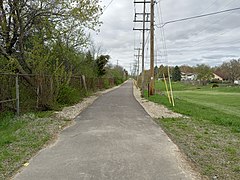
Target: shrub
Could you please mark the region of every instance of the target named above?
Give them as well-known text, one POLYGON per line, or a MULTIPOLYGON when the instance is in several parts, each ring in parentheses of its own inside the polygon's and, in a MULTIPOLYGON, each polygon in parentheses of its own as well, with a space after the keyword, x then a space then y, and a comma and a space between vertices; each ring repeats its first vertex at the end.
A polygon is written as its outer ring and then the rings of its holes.
POLYGON ((85 96, 86 95, 82 92, 72 87, 65 85, 60 89, 57 99, 57 102, 62 105, 71 105, 76 103, 80 101, 81 98, 85 96))
POLYGON ((212 88, 216 88, 220 86, 218 84, 214 84, 213 83, 212 88))
POLYGON ((110 79, 104 79, 103 84, 104 88, 106 89, 110 87, 109 80, 110 79))

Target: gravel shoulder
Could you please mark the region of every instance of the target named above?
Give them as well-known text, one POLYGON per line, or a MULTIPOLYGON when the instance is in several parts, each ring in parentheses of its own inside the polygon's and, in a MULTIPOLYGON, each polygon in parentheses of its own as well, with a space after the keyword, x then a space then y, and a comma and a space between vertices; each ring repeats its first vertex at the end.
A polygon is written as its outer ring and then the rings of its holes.
POLYGON ((138 89, 134 83, 133 86, 133 93, 136 99, 142 106, 149 115, 153 118, 159 119, 160 118, 179 118, 183 117, 183 115, 173 112, 168 109, 162 105, 154 103, 154 102, 149 101, 144 98, 141 97, 141 93, 139 87, 138 89))
MULTIPOLYGON (((159 119, 159 121, 164 118, 186 118, 186 116, 181 115, 183 114, 176 113, 168 109, 162 105, 149 101, 141 97, 141 93, 139 88, 133 82, 133 93, 135 98, 148 114, 154 119, 159 119)), ((179 148, 170 138, 167 139, 173 144, 175 156, 176 156, 183 171, 188 172, 191 174, 192 179, 197 180, 205 180, 209 179, 207 177, 203 177, 198 171, 198 169, 195 164, 191 162, 191 161, 179 148)))

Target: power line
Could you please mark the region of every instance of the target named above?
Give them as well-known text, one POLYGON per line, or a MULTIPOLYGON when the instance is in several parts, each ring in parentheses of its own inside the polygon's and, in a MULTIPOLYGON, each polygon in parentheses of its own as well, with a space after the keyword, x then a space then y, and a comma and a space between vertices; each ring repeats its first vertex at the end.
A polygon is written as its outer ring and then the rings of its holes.
POLYGON ((215 0, 205 9, 203 9, 205 10, 201 12, 201 14, 205 12, 209 9, 214 6, 214 4, 219 0, 215 0))
POLYGON ((208 16, 216 15, 219 14, 233 11, 240 10, 240 7, 236 7, 238 8, 235 8, 224 10, 211 13, 204 14, 190 17, 180 19, 169 21, 166 22, 161 25, 155 25, 159 28, 161 28, 168 24, 179 22, 185 21, 188 20, 200 18, 208 16))
MULTIPOLYGON (((198 34, 199 34, 208 28, 205 27, 206 23, 203 25, 203 24, 199 26, 202 28, 198 28, 198 31, 190 34, 190 36, 197 33, 198 34)), ((231 12, 231 13, 222 18, 218 19, 214 21, 210 22, 212 28, 213 25, 218 23, 222 21, 228 16, 234 12, 231 12)), ((235 1, 236 0, 231 0, 231 1, 224 5, 224 7, 226 7, 235 1)))
POLYGON ((104 10, 103 9, 103 14, 107 9, 110 5, 111 5, 114 0, 111 0, 104 10))

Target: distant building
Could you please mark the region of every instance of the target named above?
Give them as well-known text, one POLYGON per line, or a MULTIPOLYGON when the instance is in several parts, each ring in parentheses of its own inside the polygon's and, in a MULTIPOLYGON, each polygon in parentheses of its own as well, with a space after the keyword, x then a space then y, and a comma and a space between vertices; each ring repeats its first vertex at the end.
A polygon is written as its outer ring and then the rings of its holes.
POLYGON ((214 80, 221 81, 221 82, 225 79, 223 77, 215 73, 213 73, 213 78, 210 80, 214 80))
POLYGON ((219 71, 215 71, 213 74, 213 79, 212 77, 211 81, 215 82, 213 81, 220 82, 228 81, 228 80, 227 76, 223 73, 219 71))
POLYGON ((236 80, 235 79, 234 84, 239 85, 240 85, 240 80, 236 80))
POLYGON ((181 72, 181 80, 184 81, 196 81, 197 79, 197 74, 191 73, 187 73, 181 72))

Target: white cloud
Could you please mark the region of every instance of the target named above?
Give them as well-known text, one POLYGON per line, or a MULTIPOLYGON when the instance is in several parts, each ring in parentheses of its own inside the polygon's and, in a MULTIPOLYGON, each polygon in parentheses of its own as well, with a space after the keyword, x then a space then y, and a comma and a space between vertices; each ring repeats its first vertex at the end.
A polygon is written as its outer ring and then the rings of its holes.
MULTIPOLYGON (((168 50, 168 60, 170 65, 179 65, 184 64, 195 65, 201 63, 205 63, 213 66, 221 64, 225 60, 233 58, 238 58, 240 55, 240 23, 239 19, 240 15, 240 11, 234 11, 234 12, 202 18, 165 25, 165 34, 168 50)), ((101 28, 101 32, 97 35, 93 33, 93 40, 98 44, 102 44, 103 48, 107 50, 112 58, 111 61, 115 65, 118 59, 120 64, 129 70, 129 64, 134 62, 134 43, 136 47, 140 47, 141 37, 141 33, 133 30, 134 7, 133 0, 122 0, 120 1, 114 0, 101 17, 103 24, 101 28)), ((240 7, 238 0, 227 1, 225 0, 176 0, 161 0, 161 8, 163 13, 164 21, 168 21, 182 18, 231 8, 240 7)), ((156 28, 156 45, 157 57, 156 62, 166 64, 165 58, 161 55, 162 49, 161 34, 158 28, 156 28)), ((112 0, 102 0, 102 5, 107 5, 112 0)), ((156 23, 159 23, 158 17, 157 4, 155 13, 156 19, 156 23)), ((147 59, 146 67, 149 68, 148 57, 147 59)), ((149 54, 149 49, 145 51, 149 54)))

